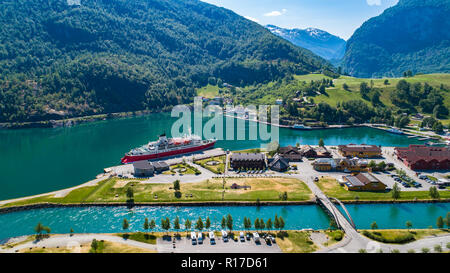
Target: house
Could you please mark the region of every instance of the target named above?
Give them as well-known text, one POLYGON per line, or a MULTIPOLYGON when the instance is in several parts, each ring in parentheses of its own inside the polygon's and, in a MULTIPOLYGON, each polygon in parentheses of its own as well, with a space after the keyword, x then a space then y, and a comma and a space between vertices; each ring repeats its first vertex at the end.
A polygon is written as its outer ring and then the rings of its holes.
POLYGON ((261 170, 266 168, 266 156, 262 153, 233 153, 230 157, 230 164, 231 168, 235 170, 244 169, 259 169, 261 170))
POLYGON ((330 152, 328 151, 326 147, 322 147, 320 146, 315 150, 318 158, 331 158, 332 156, 330 152))
POLYGON ((349 157, 368 158, 374 158, 381 157, 382 152, 380 147, 375 145, 371 145, 361 144, 360 145, 354 144, 349 144, 347 145, 340 145, 338 146, 338 150, 341 155, 345 157, 349 157))
POLYGON ((317 156, 317 152, 311 147, 312 146, 306 145, 302 147, 301 150, 302 155, 307 158, 316 158, 317 156))
POLYGON ((356 158, 351 159, 345 158, 340 159, 324 158, 318 158, 313 164, 313 168, 318 171, 337 171, 354 172, 367 171, 368 164, 367 160, 363 160, 356 158))
POLYGON ((170 169, 169 165, 164 161, 157 161, 159 162, 154 162, 152 163, 154 167, 156 173, 161 173, 170 169))
POLYGON ((280 147, 279 151, 279 155, 284 158, 288 160, 290 162, 301 162, 302 160, 302 155, 303 157, 301 150, 298 148, 290 145, 286 147, 280 147))
POLYGON ((397 157, 400 160, 407 166, 413 170, 450 170, 450 148, 446 147, 440 147, 420 145, 411 145, 408 147, 398 147, 394 150, 397 157))
POLYGON ((369 173, 360 173, 356 175, 351 175, 345 176, 342 178, 346 181, 345 182, 344 186, 350 191, 385 191, 386 189, 386 185, 376 178, 376 177, 369 173))
POLYGON ((269 168, 274 171, 280 172, 284 172, 288 170, 289 168, 289 161, 285 158, 281 156, 278 154, 277 153, 269 164, 269 168))
POLYGON ((144 160, 145 161, 137 161, 133 162, 134 174, 135 177, 146 177, 153 176, 155 171, 153 164, 148 161, 144 160))
POLYGON ((251 189, 251 186, 245 185, 239 185, 235 183, 234 182, 230 188, 233 189, 251 189))

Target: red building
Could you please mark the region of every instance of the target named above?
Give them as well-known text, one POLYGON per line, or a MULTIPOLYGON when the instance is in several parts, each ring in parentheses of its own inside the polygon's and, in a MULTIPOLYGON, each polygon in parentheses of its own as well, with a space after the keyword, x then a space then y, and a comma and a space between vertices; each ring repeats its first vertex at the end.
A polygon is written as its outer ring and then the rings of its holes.
POLYGON ((407 166, 413 170, 450 170, 450 149, 447 147, 434 147, 422 145, 411 145, 408 147, 399 147, 395 148, 395 153, 400 160, 407 166))

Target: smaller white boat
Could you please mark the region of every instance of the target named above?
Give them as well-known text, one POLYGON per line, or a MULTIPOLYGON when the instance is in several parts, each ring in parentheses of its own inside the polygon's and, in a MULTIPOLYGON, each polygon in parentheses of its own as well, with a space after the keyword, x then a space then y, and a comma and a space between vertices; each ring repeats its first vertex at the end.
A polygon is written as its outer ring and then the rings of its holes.
POLYGON ((388 130, 387 131, 394 134, 398 134, 400 135, 404 134, 404 132, 400 130, 395 128, 392 128, 388 130))
POLYGON ((296 124, 292 126, 293 129, 300 130, 311 130, 312 128, 313 127, 306 126, 302 124, 296 124))

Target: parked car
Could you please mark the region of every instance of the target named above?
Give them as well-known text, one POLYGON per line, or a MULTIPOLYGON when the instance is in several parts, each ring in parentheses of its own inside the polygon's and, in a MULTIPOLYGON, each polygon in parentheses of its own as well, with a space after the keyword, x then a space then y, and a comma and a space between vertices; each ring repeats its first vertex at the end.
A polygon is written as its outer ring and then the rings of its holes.
POLYGON ((246 239, 248 242, 251 238, 250 233, 247 233, 246 235, 246 239))
POLYGON ((240 240, 241 242, 245 242, 245 237, 243 232, 240 232, 240 240))
POLYGON ((228 242, 228 235, 226 231, 222 230, 221 233, 222 233, 222 237, 224 242, 228 242))
POLYGON ((209 232, 210 243, 213 245, 215 244, 215 239, 214 232, 210 231, 212 232, 209 232))
POLYGON ((271 238, 272 243, 276 243, 276 241, 275 236, 274 238, 271 234, 270 236, 270 240, 271 238))
POLYGON ((253 236, 255 243, 259 243, 260 242, 260 238, 258 233, 256 231, 255 233, 254 231, 253 236))
POLYGON ((195 232, 191 232, 191 237, 192 245, 196 245, 197 243, 196 233, 195 232))
POLYGON ((203 236, 201 232, 198 232, 197 239, 199 244, 203 244, 203 236))
POLYGON ((318 182, 319 180, 318 176, 317 178, 316 176, 314 179, 314 182, 318 182))

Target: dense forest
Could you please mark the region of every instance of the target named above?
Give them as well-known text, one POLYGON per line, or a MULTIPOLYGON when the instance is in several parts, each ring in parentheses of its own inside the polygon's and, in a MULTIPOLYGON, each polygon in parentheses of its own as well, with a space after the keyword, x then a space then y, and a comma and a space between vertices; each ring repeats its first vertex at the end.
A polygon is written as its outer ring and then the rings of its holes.
POLYGON ((352 76, 367 78, 376 77, 398 77, 405 71, 410 70, 414 73, 425 73, 450 72, 450 25, 449 15, 450 11, 450 0, 400 0, 397 5, 384 11, 381 15, 368 20, 357 30, 347 42, 347 47, 343 62, 343 69, 352 76))
POLYGON ((3 0, 0 4, 0 122, 33 121, 102 113, 142 110, 160 110, 179 103, 188 103, 193 99, 196 87, 205 85, 210 77, 235 85, 257 84, 284 78, 292 74, 303 74, 318 70, 329 65, 325 60, 272 34, 263 27, 228 10, 194 0, 81 0, 81 5, 73 4, 65 0, 3 0))

